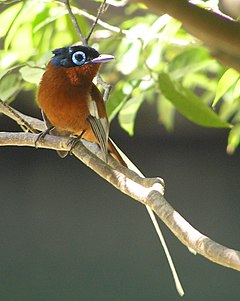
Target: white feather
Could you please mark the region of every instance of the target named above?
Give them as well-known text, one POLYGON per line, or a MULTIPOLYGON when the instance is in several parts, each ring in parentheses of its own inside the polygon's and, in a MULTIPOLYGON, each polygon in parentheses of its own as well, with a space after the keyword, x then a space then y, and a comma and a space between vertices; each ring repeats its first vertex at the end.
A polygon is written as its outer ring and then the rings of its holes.
POLYGON ((90 115, 99 119, 99 115, 97 105, 95 100, 91 98, 93 97, 89 96, 88 101, 87 103, 90 115))

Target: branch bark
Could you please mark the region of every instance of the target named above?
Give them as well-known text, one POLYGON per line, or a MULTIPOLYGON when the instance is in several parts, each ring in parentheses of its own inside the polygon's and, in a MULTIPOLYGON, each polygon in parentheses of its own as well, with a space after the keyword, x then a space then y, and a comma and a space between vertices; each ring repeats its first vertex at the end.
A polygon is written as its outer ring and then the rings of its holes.
MULTIPOLYGON (((184 28, 194 36, 202 41, 212 52, 214 56, 225 64, 230 66, 240 71, 240 26, 239 22, 236 22, 224 17, 209 10, 204 9, 190 3, 186 0, 145 0, 140 1, 145 3, 153 12, 160 15, 166 13, 182 22, 184 28)), ((139 2, 136 0, 129 0, 132 2, 139 2)))
MULTIPOLYGON (((96 156, 101 156, 101 152, 97 145, 83 140, 72 152, 76 157, 119 190, 125 194, 147 206, 149 206, 183 244, 210 260, 221 265, 240 271, 240 252, 220 245, 201 233, 190 225, 167 201, 163 195, 164 188, 163 181, 159 178, 145 178, 141 177, 134 172, 118 164, 113 158, 109 158, 109 165, 96 156)), ((26 146, 35 147, 36 134, 28 133, 12 133, 0 132, 0 146, 26 146)), ((43 141, 39 141, 38 147, 56 150, 69 150, 68 139, 60 137, 47 135, 43 141)), ((41 122, 33 119, 31 123, 39 125, 41 122)))

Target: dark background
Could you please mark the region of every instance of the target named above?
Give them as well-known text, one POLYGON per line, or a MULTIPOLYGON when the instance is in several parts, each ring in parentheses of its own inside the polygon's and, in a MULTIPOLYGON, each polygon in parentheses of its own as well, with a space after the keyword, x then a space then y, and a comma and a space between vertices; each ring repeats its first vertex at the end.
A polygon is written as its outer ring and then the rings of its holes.
MULTIPOLYGON (((0 185, 1 189, 0 208, 0 300, 6 301, 49 300, 66 301, 64 300, 133 301, 181 300, 174 287, 171 274, 163 251, 145 208, 140 204, 119 192, 72 156, 61 159, 52 151, 29 148, 11 147, 1 147, 0 152, 0 185)), ((174 133, 168 135, 157 122, 156 109, 145 104, 141 109, 137 119, 135 136, 131 138, 120 129, 116 121, 112 123, 111 136, 136 164, 147 177, 159 176, 165 179, 167 199, 194 227, 218 242, 235 249, 240 249, 239 225, 240 201, 239 173, 240 163, 239 149, 233 157, 226 154, 227 131, 201 128, 178 116, 174 133)), ((173 235, 161 222, 162 228, 186 293, 183 301, 213 301, 240 300, 240 276, 238 272, 217 265, 199 256, 193 256, 173 235)), ((39 116, 39 110, 23 95, 12 105, 26 113, 39 116)), ((0 131, 9 131, 18 129, 13 122, 1 115, 0 122, 0 131)))

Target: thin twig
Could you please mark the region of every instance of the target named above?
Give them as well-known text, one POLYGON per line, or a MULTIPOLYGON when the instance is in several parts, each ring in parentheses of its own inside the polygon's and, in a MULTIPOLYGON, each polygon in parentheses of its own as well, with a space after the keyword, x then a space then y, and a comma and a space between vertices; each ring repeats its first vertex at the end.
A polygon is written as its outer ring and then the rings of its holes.
MULTIPOLYGON (((123 30, 118 27, 111 25, 99 19, 98 22, 98 24, 102 26, 104 28, 114 32, 119 33, 127 34, 130 31, 126 30, 123 30)), ((95 19, 96 17, 86 12, 85 11, 75 7, 73 10, 75 13, 85 17, 90 20, 95 21, 95 19)))
POLYGON ((105 82, 102 78, 100 74, 98 72, 97 79, 97 83, 101 85, 102 86, 104 90, 103 95, 103 99, 105 103, 106 103, 110 95, 110 93, 112 89, 112 85, 105 82))
POLYGON ((103 1, 100 6, 98 10, 98 12, 93 24, 92 25, 92 26, 86 38, 86 39, 87 44, 97 24, 100 17, 106 10, 107 5, 106 4, 106 0, 103 0, 103 1))
MULTIPOLYGON (((101 15, 105 12, 107 7, 108 7, 106 4, 106 0, 103 0, 103 1, 100 6, 98 10, 97 16, 96 17, 94 21, 86 39, 87 42, 87 44, 98 22, 101 15)), ((97 82, 102 86, 104 90, 103 97, 104 102, 106 103, 107 99, 108 100, 112 87, 111 85, 106 83, 102 78, 100 74, 98 72, 97 77, 97 82)))
MULTIPOLYGON (((165 253, 174 281, 177 290, 180 296, 184 296, 184 291, 179 278, 174 264, 170 253, 159 225, 152 209, 148 204, 145 204, 146 208, 154 227, 157 234, 159 238, 165 253)), ((118 147, 113 141, 112 142, 117 150, 120 154, 123 159, 127 164, 128 168, 134 172, 139 176, 142 178, 146 179, 144 175, 142 173, 133 163, 118 147)), ((159 191, 162 196, 164 195, 165 185, 163 180, 161 179, 162 181, 160 185, 161 186, 158 186, 159 191)))
POLYGON ((12 119, 16 121, 23 131, 28 132, 34 133, 38 133, 38 132, 23 116, 23 115, 16 110, 14 109, 5 102, 0 99, 0 111, 12 119))
POLYGON ((63 0, 62 2, 64 3, 68 11, 70 17, 77 33, 82 43, 82 44, 86 46, 88 43, 86 39, 84 37, 82 33, 81 29, 73 12, 71 8, 71 6, 69 0, 63 0))
MULTIPOLYGON (((94 21, 90 30, 86 38, 83 37, 82 31, 79 25, 71 7, 70 4, 69 0, 64 0, 60 2, 62 2, 64 3, 68 11, 75 28, 83 44, 84 45, 88 45, 88 42, 98 22, 101 15, 105 12, 106 8, 106 0, 103 1, 100 6, 96 17, 91 16, 91 19, 94 20, 94 21)), ((106 102, 110 94, 111 89, 112 87, 111 85, 106 83, 101 77, 99 73, 97 76, 97 82, 103 87, 104 91, 103 96, 104 102, 106 102)))

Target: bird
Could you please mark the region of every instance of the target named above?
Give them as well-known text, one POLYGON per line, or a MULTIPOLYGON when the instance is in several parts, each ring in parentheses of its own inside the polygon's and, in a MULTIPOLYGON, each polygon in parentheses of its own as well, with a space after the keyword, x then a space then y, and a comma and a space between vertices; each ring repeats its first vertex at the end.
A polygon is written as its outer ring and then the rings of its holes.
MULTIPOLYGON (((89 46, 76 45, 66 47, 58 48, 52 51, 53 56, 48 63, 45 71, 40 81, 37 93, 37 102, 41 110, 47 129, 46 131, 41 133, 38 138, 42 139, 47 133, 63 136, 74 137, 71 149, 76 145, 79 139, 84 139, 88 141, 97 143, 99 145, 103 155, 103 160, 107 162, 109 153, 120 163, 124 166, 127 165, 117 150, 109 136, 109 122, 106 111, 105 103, 101 93, 97 87, 93 82, 94 77, 96 76, 102 63, 109 62, 115 58, 111 55, 100 54, 97 50, 89 46)), ((69 153, 65 151, 58 151, 59 157, 64 157, 69 153)))

